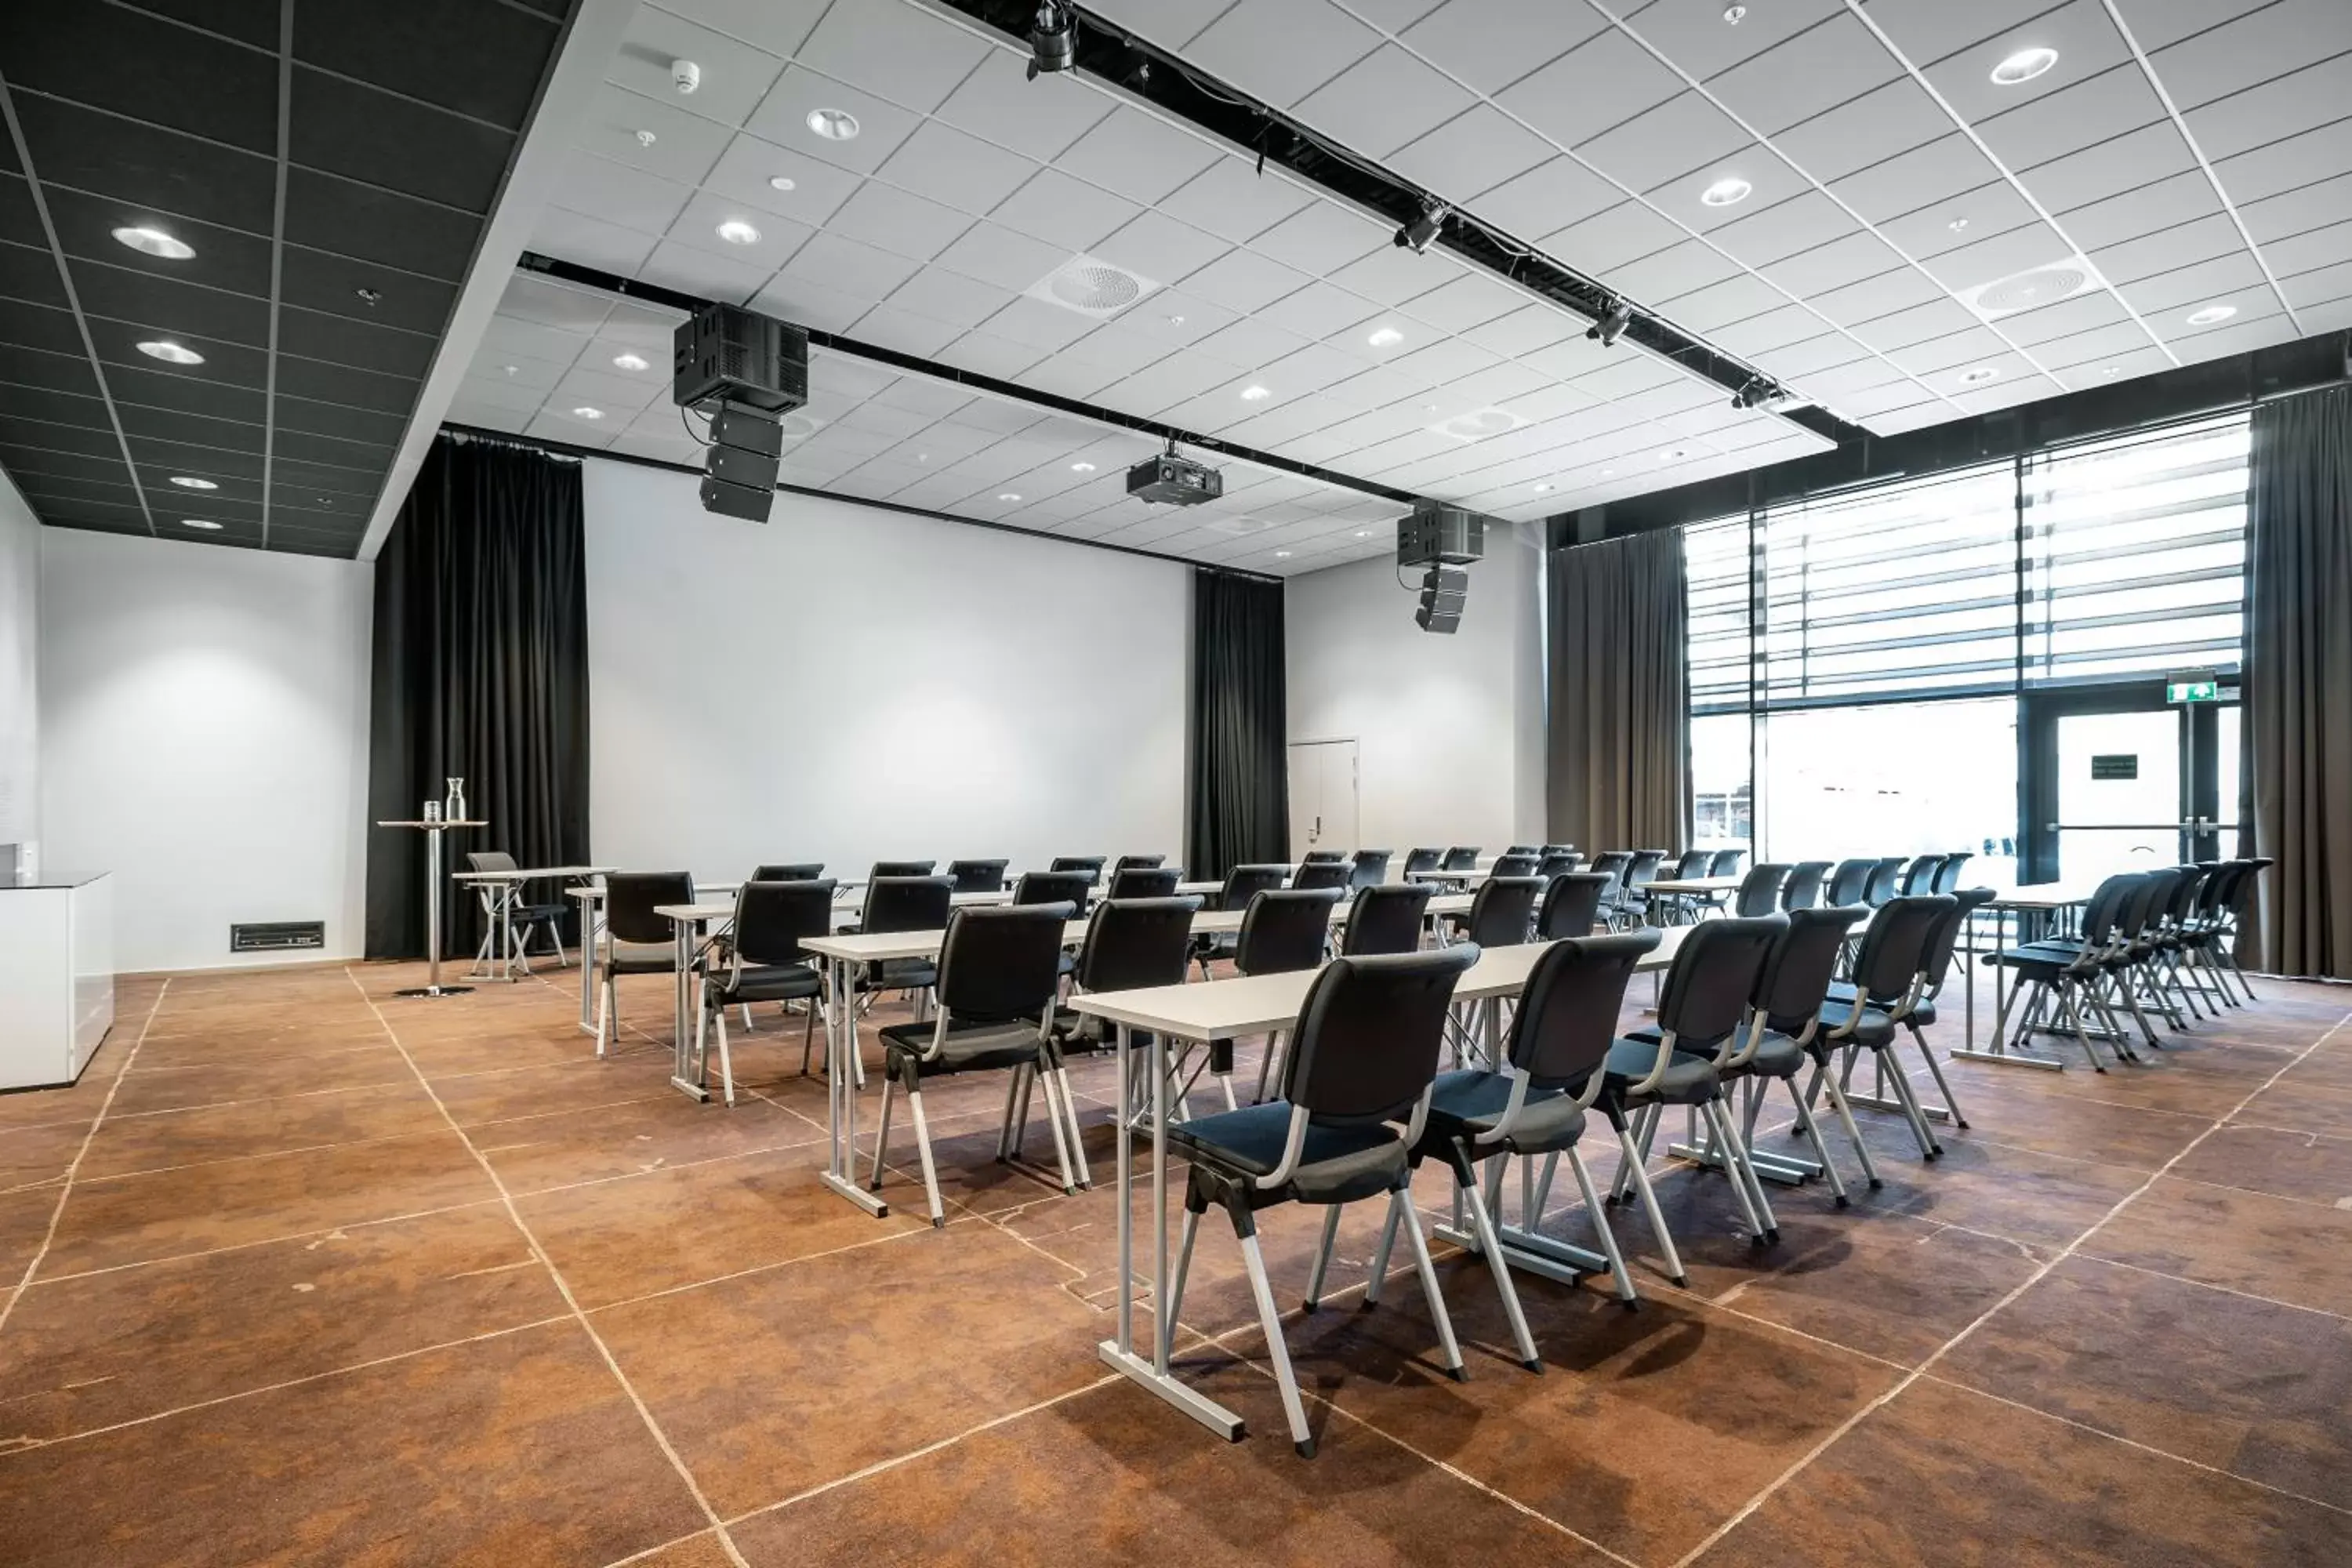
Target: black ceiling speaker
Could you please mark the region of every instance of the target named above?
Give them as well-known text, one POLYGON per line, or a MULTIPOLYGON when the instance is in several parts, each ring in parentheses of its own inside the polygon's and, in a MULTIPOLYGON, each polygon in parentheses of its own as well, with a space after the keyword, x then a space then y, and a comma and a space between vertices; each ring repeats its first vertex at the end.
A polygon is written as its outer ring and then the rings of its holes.
POLYGON ((1467 571, 1433 565, 1424 574, 1415 623, 1424 631, 1450 635, 1457 629, 1466 605, 1467 571))
POLYGON ((698 489, 704 509, 716 514, 767 521, 774 498, 782 444, 780 416, 806 404, 808 378, 808 339, 803 329, 735 307, 713 303, 696 311, 674 334, 673 399, 682 407, 700 408, 711 416, 705 477, 698 489))

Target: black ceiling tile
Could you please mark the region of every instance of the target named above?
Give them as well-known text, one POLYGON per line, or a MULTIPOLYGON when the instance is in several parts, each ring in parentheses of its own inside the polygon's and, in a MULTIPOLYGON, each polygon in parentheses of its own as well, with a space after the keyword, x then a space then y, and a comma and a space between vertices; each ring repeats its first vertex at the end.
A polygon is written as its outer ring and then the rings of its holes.
POLYGON ((513 146, 514 134, 318 71, 297 68, 294 80, 294 109, 290 130, 290 156, 293 163, 476 213, 486 213, 495 199, 513 146))
POLYGON ((138 6, 273 51, 279 42, 281 0, 134 0, 138 6))
POLYGON ((294 52, 297 59, 514 130, 521 129, 561 34, 560 16, 541 19, 487 0, 405 0, 397 5, 305 5, 297 9, 294 52))
POLYGON ((133 405, 117 405, 117 416, 126 435, 197 446, 259 454, 265 450, 266 432, 264 426, 133 405))
POLYGON ((174 332, 170 327, 152 322, 130 322, 91 316, 88 321, 100 364, 182 377, 209 384, 242 386, 257 390, 267 388, 268 354, 266 349, 174 332), (138 342, 169 338, 205 356, 203 364, 179 365, 147 355, 137 349, 138 342))
POLYGON ((108 367, 108 388, 116 403, 214 416, 257 426, 266 421, 268 398, 261 389, 226 384, 218 380, 111 365, 108 367))
POLYGON ((180 283, 229 290, 264 300, 269 295, 270 244, 266 237, 198 221, 150 206, 47 184, 44 190, 61 247, 69 258, 82 258, 180 283), (166 259, 134 250, 112 238, 114 228, 152 226, 186 242, 197 254, 184 259, 166 259))
POLYGON ((396 447, 408 424, 405 416, 350 407, 285 395, 282 391, 275 405, 275 422, 280 431, 301 431, 387 448, 396 447))
POLYGON ((0 300, 24 300, 63 310, 68 304, 56 258, 47 247, 0 241, 0 300))
POLYGON ((27 246, 46 247, 46 237, 28 182, 18 174, 0 175, 0 234, 27 246))
POLYGON ((87 355, 87 349, 79 326, 69 310, 14 300, 0 305, 0 342, 60 353, 87 355))
POLYGON ((2 450, 27 450, 65 453, 92 458, 110 458, 120 461, 121 447, 110 420, 92 424, 71 424, 37 421, 28 418, 17 418, 0 425, 7 444, 2 450))
POLYGON ((69 261, 74 288, 85 316, 94 322, 101 319, 121 322, 154 323, 167 335, 194 348, 206 339, 266 350, 268 345, 269 309, 267 298, 198 287, 186 282, 83 259, 69 261))
POLYGON ((78 521, 105 527, 147 531, 146 513, 134 504, 126 506, 84 500, 50 501, 37 509, 45 522, 78 521))
POLYGON ((431 366, 436 338, 341 317, 289 307, 280 308, 278 348, 284 353, 386 374, 421 377, 431 366))
POLYGON ((415 404, 419 384, 418 378, 374 373, 281 353, 278 359, 278 391, 282 395, 405 416, 415 404))
POLYGON ((383 468, 361 471, 279 457, 273 466, 273 504, 283 500, 289 504, 318 505, 317 497, 332 497, 331 510, 344 511, 355 501, 370 506, 382 485, 383 468))
MULTIPOLYGON (((0 419, 19 419, 100 429, 112 427, 104 404, 98 396, 79 396, 0 380, 0 419)), ((15 438, 30 440, 34 437, 24 431, 11 430, 15 438)))
POLYGON ((100 456, 49 451, 9 442, 0 442, 0 467, 21 480, 31 476, 50 476, 119 484, 128 483, 128 472, 119 455, 100 456))
POLYGON ((341 468, 380 473, 388 468, 396 447, 392 444, 366 444, 343 441, 299 431, 280 428, 276 433, 275 452, 279 458, 329 465, 341 468))
POLYGON ((23 348, 0 342, 0 379, 39 389, 75 394, 94 399, 100 395, 100 386, 86 357, 23 348))
POLYGON ((272 552, 344 560, 356 559, 357 546, 356 542, 337 542, 333 541, 285 542, 278 540, 274 531, 267 548, 272 552))
POLYGON ((368 258, 444 280, 459 281, 466 276, 482 226, 479 218, 305 168, 289 168, 285 237, 291 242, 339 254, 368 258))
POLYGON ((139 505, 139 490, 130 482, 127 471, 118 463, 112 481, 26 471, 14 476, 18 488, 37 507, 52 502, 92 501, 134 509, 139 505))
POLYGON ((37 175, 45 185, 61 185, 266 236, 273 231, 276 183, 276 160, 123 121, 75 105, 27 95, 15 100, 37 175))
POLYGON ((284 247, 279 296, 285 304, 437 336, 446 327, 458 290, 450 283, 345 257, 291 245, 284 247), (360 296, 363 288, 377 296, 372 304, 360 296))
POLYGON ((259 451, 242 451, 133 437, 128 438, 129 448, 143 477, 152 471, 189 474, 219 479, 226 489, 233 483, 254 486, 257 495, 266 469, 259 451))
POLYGON ((271 510, 272 526, 291 528, 319 538, 355 539, 365 534, 369 509, 353 504, 341 512, 315 506, 295 507, 281 500, 274 500, 271 510))
POLYGON ((277 147, 278 61, 273 54, 256 51, 138 12, 84 2, 71 5, 16 5, 0 8, 0 58, 7 58, 10 86, 15 92, 45 94, 272 156, 277 147))
POLYGON ((216 462, 204 468, 182 467, 166 468, 142 461, 138 469, 138 479, 157 506, 177 505, 180 500, 198 495, 215 496, 228 504, 260 507, 264 485, 257 476, 247 479, 229 473, 216 462), (221 488, 209 492, 189 491, 169 483, 174 474, 210 479, 221 488))
POLYGON ((148 496, 149 509, 160 525, 167 526, 191 518, 258 529, 262 525, 264 510, 259 501, 223 501, 215 497, 180 493, 160 494, 151 491, 148 496))

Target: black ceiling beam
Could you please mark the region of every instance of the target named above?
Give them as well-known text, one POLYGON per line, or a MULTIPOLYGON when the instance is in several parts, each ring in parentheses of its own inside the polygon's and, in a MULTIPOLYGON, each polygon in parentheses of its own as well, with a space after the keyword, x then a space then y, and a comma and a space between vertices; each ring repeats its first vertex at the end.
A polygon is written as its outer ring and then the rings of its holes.
MULTIPOLYGON (((1358 206, 1404 226, 1438 206, 1449 212, 1436 245, 1595 322, 1622 302, 1632 306, 1633 315, 1621 336, 1735 395, 1758 383, 1777 387, 1778 379, 1648 311, 1633 300, 1366 158, 1343 153, 1306 126, 1112 23, 1074 6, 1066 6, 1076 33, 1076 67, 1257 157, 1260 170, 1272 162, 1358 206)), ((1024 47, 1038 9, 1034 0, 936 0, 1024 47)), ((1816 405, 1777 415, 1837 444, 1866 438, 1868 432, 1816 405)))

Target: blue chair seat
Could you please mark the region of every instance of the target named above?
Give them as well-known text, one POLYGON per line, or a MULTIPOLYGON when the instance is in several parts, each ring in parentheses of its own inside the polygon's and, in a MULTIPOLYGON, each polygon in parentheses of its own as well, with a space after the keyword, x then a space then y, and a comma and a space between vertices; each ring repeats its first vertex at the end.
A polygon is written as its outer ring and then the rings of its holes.
MULTIPOLYGON (((1425 1141, 1457 1138, 1474 1141, 1499 1122, 1508 1104, 1512 1081, 1508 1074, 1465 1068, 1438 1076, 1425 1127, 1425 1141)), ((1530 1088, 1514 1131, 1497 1146, 1517 1153, 1551 1152, 1577 1144, 1585 1127, 1585 1114, 1573 1097, 1559 1090, 1530 1088)))

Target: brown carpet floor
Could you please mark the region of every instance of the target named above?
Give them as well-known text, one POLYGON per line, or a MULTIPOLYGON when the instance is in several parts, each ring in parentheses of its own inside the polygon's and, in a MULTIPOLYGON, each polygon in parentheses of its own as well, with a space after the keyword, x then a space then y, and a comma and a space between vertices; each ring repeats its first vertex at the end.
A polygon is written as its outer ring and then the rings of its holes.
MULTIPOLYGON (((1668 1286, 1639 1215, 1619 1221, 1648 1306, 1623 1313, 1601 1283, 1520 1285, 1548 1371, 1520 1371, 1482 1263, 1453 1253, 1440 1266, 1472 1377, 1445 1380, 1409 1273, 1373 1314, 1355 1311, 1374 1231, 1370 1207, 1343 1226, 1329 1307, 1287 1326, 1321 1455, 1293 1458, 1231 1236, 1204 1226, 1179 1350, 1186 1376, 1248 1416, 1251 1436, 1229 1447, 1102 1367, 1115 1262, 1108 1067, 1079 1072, 1098 1189, 1070 1199, 992 1161, 1002 1079, 945 1085, 929 1096, 951 1224, 924 1226, 912 1145, 893 1141, 889 1218, 873 1220, 821 1188, 823 1084, 799 1076, 800 1025, 772 1015, 736 1050, 741 1105, 698 1107, 669 1089, 667 984, 629 982, 622 1048, 594 1061, 568 973, 432 1003, 394 999, 414 968, 365 966, 126 983, 115 1034, 79 1087, 0 1098, 0 1563, 2347 1563, 2352 1540, 2352 990, 2264 983, 2260 1005, 2190 1031, 2146 1068, 2054 1074, 1953 1064, 1970 1127, 1927 1165, 1894 1117, 1864 1113, 1887 1184, 1837 1212, 1819 1185, 1777 1192, 1781 1244, 1750 1249, 1723 1178, 1661 1160, 1659 1184, 1691 1272, 1687 1291, 1668 1286)), ((1278 1298, 1296 1305, 1320 1216, 1286 1208, 1264 1221, 1278 1298)), ((1560 1200, 1547 1226, 1583 1237, 1581 1206, 1560 1200)), ((1447 1194, 1433 1168, 1417 1194, 1434 1212, 1447 1194)))

